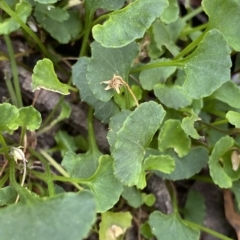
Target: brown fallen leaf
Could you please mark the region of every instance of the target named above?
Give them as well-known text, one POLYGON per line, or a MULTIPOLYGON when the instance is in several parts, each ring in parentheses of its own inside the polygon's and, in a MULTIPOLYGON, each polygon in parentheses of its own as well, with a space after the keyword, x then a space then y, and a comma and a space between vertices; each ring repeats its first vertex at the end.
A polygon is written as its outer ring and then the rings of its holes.
POLYGON ((240 216, 235 210, 233 201, 232 194, 230 190, 224 189, 226 190, 223 190, 224 201, 225 213, 226 217, 228 221, 235 230, 238 238, 238 240, 240 240, 240 216))

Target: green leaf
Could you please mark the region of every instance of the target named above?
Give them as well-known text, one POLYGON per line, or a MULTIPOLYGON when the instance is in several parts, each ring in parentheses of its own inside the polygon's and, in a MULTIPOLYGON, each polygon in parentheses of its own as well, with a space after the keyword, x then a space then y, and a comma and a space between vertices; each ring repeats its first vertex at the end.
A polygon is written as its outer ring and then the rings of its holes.
POLYGON ((105 155, 100 157, 99 161, 99 165, 97 170, 94 175, 89 178, 85 180, 87 182, 83 183, 88 185, 88 186, 91 190, 95 198, 97 206, 97 212, 104 212, 113 207, 118 201, 123 190, 122 184, 114 177, 113 170, 113 160, 111 156, 105 155))
POLYGON ((150 239, 153 238, 153 235, 151 231, 150 224, 149 226, 148 222, 146 222, 140 225, 140 231, 141 235, 143 235, 146 239, 150 239))
POLYGON ((93 93, 90 89, 86 78, 87 71, 87 67, 90 61, 90 58, 85 57, 81 57, 73 66, 72 75, 73 82, 77 87, 80 91, 80 94, 81 100, 87 103, 95 109, 94 113, 95 117, 105 123, 108 123, 110 118, 119 112, 118 106, 114 103, 113 99, 106 102, 101 101, 96 98, 93 93))
POLYGON ((209 29, 217 29, 222 32, 230 45, 232 47, 237 51, 240 51, 240 44, 239 40, 240 36, 240 28, 239 24, 234 24, 232 23, 237 23, 239 20, 240 4, 234 0, 224 1, 226 0, 203 0, 202 5, 205 12, 209 17, 208 28, 209 29))
POLYGON ((82 29, 82 24, 79 18, 79 16, 78 12, 73 10, 66 12, 66 10, 64 10, 57 8, 64 13, 60 14, 56 14, 52 16, 51 13, 47 12, 47 15, 45 12, 37 11, 34 12, 34 16, 36 19, 49 34, 55 39, 59 42, 63 44, 69 43, 70 40, 76 38, 80 33, 82 29), (59 15, 62 15, 62 18, 59 18, 59 15), (55 19, 52 17, 56 15, 55 19), (64 17, 66 16, 70 16, 68 18, 64 17))
POLYGON ((13 122, 8 124, 8 127, 11 129, 16 129, 20 126, 21 127, 23 127, 31 131, 33 131, 39 128, 41 124, 42 121, 40 112, 39 112, 32 106, 28 106, 30 107, 23 107, 19 109, 19 115, 17 119, 13 122))
POLYGON ((85 2, 85 6, 90 15, 92 15, 96 10, 100 8, 103 9, 110 10, 114 10, 118 9, 122 7, 125 1, 123 0, 89 0, 85 2))
POLYGON ((182 87, 175 85, 170 86, 162 84, 158 84, 154 86, 154 93, 157 98, 166 106, 177 110, 180 108, 182 108, 188 106, 192 103, 192 99, 189 98, 183 90, 182 87))
MULTIPOLYGON (((165 83, 168 77, 172 75, 176 70, 176 67, 172 66, 168 67, 155 68, 151 69, 142 71, 141 72, 139 76, 139 79, 142 85, 143 89, 150 90, 148 91, 153 90, 154 86, 159 83, 165 83)), ((151 63, 157 63, 167 61, 166 59, 159 59, 157 60, 149 62, 151 63)))
POLYGON ((96 171, 99 163, 99 159, 102 154, 101 152, 96 149, 92 150, 88 150, 86 153, 82 154, 77 154, 73 152, 70 151, 65 153, 63 160, 61 164, 67 171, 71 177, 76 178, 88 178, 92 176, 96 171))
POLYGON ((70 94, 69 93, 69 86, 60 82, 54 70, 53 64, 50 59, 44 58, 43 60, 39 60, 35 66, 33 70, 32 81, 32 89, 33 91, 38 90, 42 88, 51 91, 60 93, 64 95, 70 94))
POLYGON ((240 114, 239 112, 229 111, 228 111, 226 115, 227 120, 228 118, 229 123, 230 123, 236 127, 236 128, 240 128, 240 114))
POLYGON ((1 240, 18 239, 30 240, 31 239, 39 240, 46 239, 56 240, 75 239, 82 239, 87 236, 88 233, 91 229, 91 227, 95 220, 95 206, 94 199, 91 193, 87 191, 83 191, 79 193, 69 193, 59 194, 53 198, 39 199, 35 198, 30 201, 32 202, 14 204, 5 208, 0 210, 0 218, 1 226, 0 230, 1 240))
POLYGON ((151 194, 142 193, 142 197, 144 204, 145 204, 149 207, 152 207, 154 204, 156 200, 155 196, 153 195, 155 194, 149 193, 151 194))
POLYGON ((178 120, 170 119, 166 121, 161 129, 160 133, 158 137, 158 147, 160 151, 163 151, 169 148, 173 148, 175 152, 180 156, 178 157, 183 157, 187 155, 190 149, 191 141, 190 139, 183 130, 181 126, 181 122, 178 120))
MULTIPOLYGON (((125 93, 125 89, 121 87, 119 95, 116 91, 115 93, 113 97, 114 97, 114 101, 119 105, 121 109, 127 109, 126 97, 125 93)), ((130 87, 137 100, 140 100, 142 97, 142 92, 143 92, 141 87, 136 85, 131 85, 131 87, 130 87)), ((133 96, 130 96, 129 103, 129 109, 137 105, 136 104, 136 103, 132 97, 133 96)))
POLYGON ((146 158, 144 162, 144 166, 143 166, 145 170, 157 170, 161 172, 168 173, 174 172, 173 171, 175 167, 175 163, 174 159, 167 155, 157 155, 159 156, 154 155, 150 155, 150 156, 146 158))
POLYGON ((191 114, 193 115, 183 118, 181 126, 185 133, 189 136, 195 139, 200 139, 201 137, 201 135, 200 137, 197 131, 194 127, 194 122, 200 120, 201 120, 192 110, 191 114))
POLYGON ((152 213, 151 212, 149 219, 149 223, 151 227, 151 230, 158 240, 161 239, 167 240, 180 239, 185 239, 198 240, 200 236, 200 232, 199 230, 188 227, 182 219, 175 214, 167 215, 161 213, 161 212, 156 211, 152 213))
POLYGON ((123 186, 124 191, 123 189, 122 197, 127 201, 129 205, 135 208, 136 208, 140 207, 143 203, 143 202, 142 198, 141 193, 135 186, 131 187, 123 186))
POLYGON ((89 87, 97 99, 107 102, 114 94, 114 90, 105 90, 106 86, 100 82, 106 81, 112 79, 114 75, 121 76, 123 80, 127 80, 130 69, 138 53, 138 47, 137 43, 133 42, 126 46, 121 48, 106 48, 102 46, 96 42, 91 43, 92 53, 92 57, 90 62, 87 68, 87 80, 89 84, 89 87))
POLYGON ((14 203, 16 199, 18 194, 17 193, 15 189, 11 186, 6 186, 8 187, 1 188, 0 191, 0 206, 2 206, 12 204, 14 203))
POLYGON ((240 90, 236 84, 232 81, 228 81, 225 83, 213 93, 210 97, 218 100, 222 102, 226 103, 230 106, 234 108, 240 108, 240 90))
POLYGON ((142 162, 145 154, 145 150, 150 143, 155 133, 159 127, 165 115, 165 112, 161 105, 159 105, 155 102, 150 101, 143 103, 132 112, 127 118, 124 122, 123 127, 117 132, 116 137, 115 151, 112 154, 114 158, 114 174, 120 181, 126 185, 131 186, 138 184, 142 169, 142 162))
POLYGON ((191 190, 188 193, 186 202, 184 208, 184 219, 195 223, 201 225, 203 225, 203 223, 205 215, 205 208, 204 199, 202 195, 199 192, 191 190))
MULTIPOLYGON (((32 9, 31 4, 26 1, 22 1, 18 3, 17 2, 15 9, 15 13, 19 19, 20 18, 25 24, 26 22, 28 17, 30 16, 32 9)), ((1 22, 0 25, 0 34, 8 34, 12 32, 17 30, 20 26, 13 18, 8 18, 1 22)))
POLYGON ((73 152, 77 150, 77 148, 74 141, 73 137, 69 135, 66 131, 63 131, 59 130, 54 137, 55 140, 57 144, 57 148, 59 148, 61 152, 61 155, 64 156, 66 152, 70 151, 74 151, 73 152))
POLYGON ((39 3, 42 4, 52 4, 57 2, 59 0, 34 0, 34 1, 39 3))
POLYGON ((202 98, 210 95, 224 83, 230 79, 230 66, 231 68, 230 50, 226 41, 222 34, 218 31, 214 29, 207 32, 195 51, 190 55, 184 59, 179 61, 184 62, 184 70, 187 76, 182 89, 186 92, 189 97, 196 99, 202 98))
POLYGON ((177 20, 179 13, 178 1, 176 0, 168 0, 169 2, 169 4, 167 8, 166 8, 161 16, 161 20, 165 23, 168 24, 177 20))
MULTIPOLYGON (((4 131, 9 129, 11 125, 11 124, 15 122, 19 115, 19 111, 18 110, 15 106, 8 103, 2 103, 4 104, 0 104, 0 131, 4 131)), ((16 128, 14 128, 10 130, 16 130, 16 128)))
POLYGON ((109 124, 109 130, 107 136, 108 141, 110 146, 110 151, 114 153, 116 141, 117 136, 117 132, 122 128, 124 122, 129 115, 130 115, 131 111, 127 110, 124 110, 120 112, 112 117, 109 124))
POLYGON ((223 137, 216 143, 214 147, 211 155, 209 160, 209 164, 210 174, 215 184, 216 184, 221 188, 229 188, 232 186, 232 182, 230 177, 226 174, 221 165, 220 161, 219 161, 222 156, 234 145, 234 139, 228 136, 224 136, 226 137, 223 137))
POLYGON ((40 13, 44 15, 48 20, 49 21, 50 19, 58 22, 62 22, 68 19, 69 17, 69 16, 68 12, 64 9, 59 8, 52 5, 36 4, 35 10, 35 14, 37 11, 38 15, 40 13))
POLYGON ((179 52, 178 47, 174 44, 174 40, 171 37, 170 31, 166 25, 158 19, 158 20, 155 21, 152 27, 153 27, 153 31, 154 39, 157 45, 158 49, 162 52, 162 46, 164 46, 170 51, 173 56, 176 56, 179 52))
POLYGON ((106 213, 102 213, 100 226, 99 233, 99 239, 102 240, 115 240, 126 232, 126 231, 131 225, 132 217, 130 212, 115 212, 117 213, 109 212, 104 212, 106 213))
POLYGON ((187 179, 191 177, 197 173, 201 171, 201 170, 207 163, 209 158, 208 157, 208 152, 206 148, 202 147, 196 147, 191 149, 189 153, 185 157, 181 158, 175 153, 172 151, 169 152, 169 156, 173 158, 175 161, 175 168, 173 172, 169 174, 166 174, 161 172, 157 172, 155 173, 163 178, 165 178, 170 180, 177 181, 175 180, 187 179))
POLYGON ((125 46, 130 43, 134 41, 135 39, 142 38, 147 29, 150 27, 154 20, 162 14, 164 10, 168 5, 168 0, 137 0, 130 4, 126 7, 122 9, 109 14, 109 19, 102 25, 95 25, 93 28, 93 35, 94 39, 106 47, 111 47, 115 48, 125 46))

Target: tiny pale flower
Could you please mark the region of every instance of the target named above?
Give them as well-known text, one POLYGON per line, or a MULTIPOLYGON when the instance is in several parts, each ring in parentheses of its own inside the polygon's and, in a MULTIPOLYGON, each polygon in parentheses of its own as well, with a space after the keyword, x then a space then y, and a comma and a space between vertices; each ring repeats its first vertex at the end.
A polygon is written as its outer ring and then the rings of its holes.
POLYGON ((108 84, 108 85, 105 89, 105 90, 114 89, 116 90, 118 94, 120 93, 120 89, 123 84, 124 86, 124 83, 121 77, 114 74, 113 78, 111 80, 103 81, 100 83, 108 84))

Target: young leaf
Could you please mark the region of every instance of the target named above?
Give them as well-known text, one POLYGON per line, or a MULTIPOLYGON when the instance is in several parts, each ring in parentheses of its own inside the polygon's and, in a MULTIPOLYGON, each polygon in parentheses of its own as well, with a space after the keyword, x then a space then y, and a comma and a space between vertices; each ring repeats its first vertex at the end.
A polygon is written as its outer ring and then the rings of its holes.
POLYGON ((87 103, 94 108, 94 115, 100 120, 105 123, 108 123, 110 118, 116 114, 119 110, 118 106, 115 104, 113 100, 110 100, 106 102, 101 101, 96 98, 93 93, 90 89, 86 78, 87 71, 87 67, 91 59, 86 57, 81 57, 73 66, 72 74, 73 82, 77 87, 80 91, 80 94, 81 100, 87 103))
POLYGON ((158 84, 154 86, 154 93, 157 98, 166 106, 177 110, 180 108, 186 107, 190 105, 192 103, 192 99, 189 98, 183 90, 182 87, 175 85, 170 86, 163 84, 158 84))
POLYGON ((226 174, 221 165, 219 161, 222 156, 234 145, 234 139, 228 136, 224 136, 226 137, 222 137, 215 145, 209 160, 209 164, 210 174, 215 184, 222 188, 230 188, 232 185, 232 181, 230 177, 226 174))
POLYGON ((185 157, 181 158, 175 153, 171 150, 168 155, 175 160, 175 168, 173 172, 169 174, 166 174, 162 172, 157 172, 155 173, 163 178, 165 178, 170 180, 177 181, 175 180, 187 179, 191 177, 195 174, 199 172, 207 163, 209 158, 208 157, 208 152, 206 148, 202 147, 196 147, 191 149, 189 153, 185 157))
POLYGON ((196 191, 190 190, 188 193, 186 202, 184 208, 184 219, 186 219, 197 224, 202 225, 204 220, 205 214, 205 208, 204 199, 203 197, 200 193, 196 191))
POLYGON ((213 93, 210 97, 214 99, 216 99, 222 102, 226 103, 230 106, 234 108, 240 108, 240 90, 236 84, 234 82, 230 80, 225 83, 219 88, 215 91, 213 93))
MULTIPOLYGON (((153 90, 154 86, 159 83, 165 83, 168 77, 172 75, 176 70, 176 67, 172 66, 168 67, 155 68, 151 69, 142 71, 141 72, 139 76, 139 79, 142 85, 143 89, 150 90, 148 91, 153 90)), ((155 63, 162 62, 166 61, 166 59, 157 59, 159 60, 151 61, 151 63, 155 63)))
MULTIPOLYGON (((32 9, 31 4, 26 1, 22 1, 18 3, 17 2, 15 9, 15 13, 25 24, 27 20, 27 19, 31 13, 32 9)), ((17 30, 20 26, 13 18, 8 18, 1 22, 0 25, 0 34, 8 34, 12 32, 17 30)))
POLYGON ((131 111, 127 110, 124 110, 120 112, 112 117, 109 124, 109 130, 107 136, 108 141, 110 146, 110 151, 113 153, 115 149, 116 140, 117 136, 117 132, 122 128, 124 122, 129 115, 130 115, 131 111))
POLYGON ((102 214, 99 232, 99 239, 102 240, 114 240, 116 239, 125 233, 128 228, 131 227, 131 223, 132 217, 130 212, 115 212, 117 213, 109 212, 104 212, 106 213, 102 213, 102 214))
POLYGON ((158 137, 158 147, 160 151, 164 151, 164 150, 169 148, 173 148, 175 152, 180 156, 178 157, 183 157, 187 155, 190 149, 191 140, 190 139, 186 134, 181 127, 181 122, 178 120, 170 119, 166 121, 165 122, 162 128, 158 137))
POLYGON ((95 220, 95 204, 94 199, 91 193, 87 191, 83 191, 79 193, 69 193, 59 194, 55 197, 43 199, 34 198, 26 203, 22 203, 14 204, 5 208, 0 210, 0 218, 1 226, 0 230, 1 240, 18 239, 33 239, 37 240, 48 239, 54 240, 77 239, 82 239, 86 236, 95 220), (54 225, 54 227, 50 227, 54 225))
POLYGON ((161 105, 159 105, 155 102, 150 101, 143 103, 132 112, 127 118, 124 122, 123 127, 117 132, 116 137, 115 151, 112 154, 114 158, 114 174, 120 181, 126 185, 131 186, 138 184, 142 169, 142 162, 145 154, 145 150, 151 141, 155 133, 159 127, 165 115, 165 112, 161 105))
POLYGON ((32 89, 33 91, 38 90, 41 88, 51 91, 60 93, 64 95, 70 94, 69 93, 69 86, 66 84, 61 83, 58 79, 56 74, 54 70, 53 63, 48 59, 44 58, 43 60, 39 60, 35 66, 33 70, 32 81, 32 89))
POLYGON ((59 130, 55 135, 54 138, 57 144, 57 148, 60 150, 62 156, 64 156, 66 152, 70 151, 74 151, 73 152, 77 150, 77 148, 74 141, 73 137, 69 135, 66 131, 59 130))
POLYGON ((14 122, 10 123, 9 123, 8 127, 11 129, 17 129, 20 125, 20 127, 24 127, 29 130, 32 131, 33 131, 39 128, 41 124, 41 120, 42 121, 40 112, 39 112, 32 106, 28 106, 30 107, 23 107, 19 109, 19 115, 17 119, 14 122))
POLYGON ((200 236, 200 232, 199 230, 188 227, 182 219, 175 214, 167 215, 161 213, 161 212, 156 211, 150 214, 149 223, 151 227, 153 234, 155 235, 158 240, 162 239, 166 240, 181 239, 185 239, 198 240, 200 236), (168 230, 171 229, 171 231, 168 230))
POLYGON ((137 43, 133 42, 126 46, 121 48, 106 48, 102 46, 96 42, 91 43, 92 53, 92 57, 90 62, 87 68, 87 79, 90 88, 96 98, 106 102, 111 98, 114 93, 114 90, 105 90, 106 85, 100 83, 112 79, 114 75, 121 76, 123 80, 127 81, 130 68, 139 51, 137 43))
POLYGON ((122 9, 109 14, 109 19, 102 25, 95 25, 93 28, 93 35, 94 39, 106 47, 110 47, 117 48, 125 46, 130 43, 134 41, 135 39, 142 38, 147 29, 150 27, 154 20, 162 14, 164 10, 168 5, 168 0, 137 0, 130 4, 126 7, 122 9))
POLYGON ((198 133, 194 127, 194 122, 200 120, 200 119, 192 110, 192 115, 187 117, 183 118, 181 126, 185 133, 189 136, 195 139, 197 139, 201 138, 198 133))
POLYGON ((178 1, 176 0, 168 0, 169 2, 169 6, 166 8, 161 16, 161 20, 165 23, 168 24, 173 22, 177 20, 179 13, 178 1))
POLYGON ((61 164, 67 171, 72 178, 88 178, 92 176, 96 171, 99 163, 99 159, 102 154, 101 152, 96 149, 92 150, 88 150, 86 153, 82 154, 77 154, 71 151, 67 152, 66 153, 61 164))
POLYGON ((18 195, 15 189, 11 186, 6 186, 8 187, 1 188, 0 191, 0 206, 2 206, 12 204, 16 201, 17 195, 18 195))
POLYGON ((90 188, 95 198, 95 199, 97 206, 97 212, 104 212, 113 207, 113 205, 117 203, 123 190, 122 184, 114 177, 113 170, 113 160, 111 156, 105 155, 100 157, 99 161, 99 165, 97 170, 94 175, 89 178, 85 180, 85 184, 90 188))
POLYGON ((184 70, 187 76, 182 89, 186 92, 189 97, 196 99, 202 98, 210 95, 224 83, 230 79, 230 69, 231 65, 230 52, 227 42, 221 33, 214 29, 206 33, 203 39, 200 43, 195 51, 191 55, 179 61, 184 62, 184 70))
POLYGON ((124 191, 123 189, 122 197, 127 201, 129 205, 135 208, 136 208, 140 207, 143 203, 143 202, 140 190, 138 190, 135 186, 131 187, 123 186, 124 191))
POLYGON ((175 162, 174 159, 167 155, 157 155, 159 156, 154 155, 150 155, 150 156, 146 158, 144 162, 144 166, 143 166, 145 170, 157 170, 164 173, 170 173, 174 170, 175 166, 175 162))
POLYGON ((236 127, 236 128, 240 128, 240 114, 239 112, 229 111, 228 111, 226 115, 227 120, 228 118, 229 123, 230 123, 236 127))
POLYGON ((240 4, 235 0, 227 0, 229 1, 221 0, 203 0, 202 5, 204 10, 209 17, 208 28, 209 29, 217 29, 222 32, 224 36, 227 40, 231 47, 233 47, 235 51, 240 51, 240 41, 239 43, 240 35, 240 25, 238 24, 233 24, 234 22, 238 22, 239 20, 240 4))
POLYGON ((2 103, 4 104, 0 104, 0 131, 4 131, 9 129, 14 130, 16 130, 16 128, 10 128, 11 124, 15 122, 19 115, 19 111, 18 110, 15 106, 8 103, 2 103))
POLYGON ((162 52, 162 46, 165 46, 173 56, 176 56, 179 52, 178 48, 177 47, 174 43, 174 39, 171 38, 171 36, 170 32, 168 28, 163 22, 158 19, 154 22, 152 27, 153 29, 153 31, 154 39, 159 50, 162 52))

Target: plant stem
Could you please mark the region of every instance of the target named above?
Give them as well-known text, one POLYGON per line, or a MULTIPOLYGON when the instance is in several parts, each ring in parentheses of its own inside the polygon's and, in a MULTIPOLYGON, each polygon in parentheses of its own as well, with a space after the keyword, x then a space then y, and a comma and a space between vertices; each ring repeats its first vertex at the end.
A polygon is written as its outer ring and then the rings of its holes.
MULTIPOLYGON (((63 169, 61 165, 57 163, 54 159, 43 150, 40 150, 40 152, 50 164, 56 168, 58 172, 62 174, 65 177, 70 178, 69 174, 63 169)), ((80 190, 83 190, 83 188, 77 184, 74 184, 75 187, 80 190)))
POLYGON ((186 22, 190 20, 191 19, 196 16, 203 11, 203 9, 201 5, 200 7, 199 7, 194 10, 190 12, 181 19, 186 22))
POLYGON ((31 154, 39 159, 44 166, 44 167, 46 171, 46 183, 47 181, 49 195, 50 197, 55 195, 55 190, 53 181, 51 175, 51 171, 48 163, 43 156, 34 150, 35 149, 30 148, 28 149, 31 154))
POLYGON ((196 27, 192 28, 181 33, 180 37, 183 37, 195 32, 200 31, 206 28, 207 27, 207 23, 200 25, 196 27))
POLYGON ((194 223, 184 219, 185 220, 183 220, 186 225, 192 228, 197 229, 198 229, 207 233, 220 239, 225 240, 233 240, 233 239, 223 235, 210 229, 200 225, 194 223))
POLYGON ((94 132, 93 117, 93 108, 91 107, 89 107, 87 119, 88 125, 88 133, 89 147, 89 151, 94 152, 94 151, 98 151, 98 149, 96 141, 94 132))
POLYGON ((85 16, 85 30, 83 39, 80 53, 80 57, 85 55, 88 41, 89 36, 92 28, 93 18, 93 13, 86 8, 84 9, 86 9, 85 16))
POLYGON ((9 73, 5 72, 5 76, 4 77, 5 81, 8 91, 8 92, 10 95, 11 101, 13 105, 17 106, 18 104, 17 98, 12 84, 11 80, 9 76, 9 73))
POLYGON ((167 62, 162 62, 146 64, 135 67, 134 67, 130 70, 130 74, 143 71, 144 70, 152 69, 153 68, 169 66, 174 66, 183 67, 184 64, 182 62, 178 61, 167 61, 169 62, 165 61, 167 62))
POLYGON ((18 76, 18 71, 14 54, 13 46, 12 45, 9 35, 4 35, 4 39, 6 43, 9 55, 10 62, 11 64, 11 68, 13 76, 13 78, 14 88, 17 100, 17 105, 15 106, 19 108, 23 106, 21 92, 18 76))
POLYGON ((5 1, 1 0, 0 1, 0 8, 1 8, 13 19, 26 31, 28 35, 30 35, 37 44, 44 54, 49 58, 51 58, 48 52, 45 47, 41 41, 33 31, 25 24, 7 4, 5 1))

